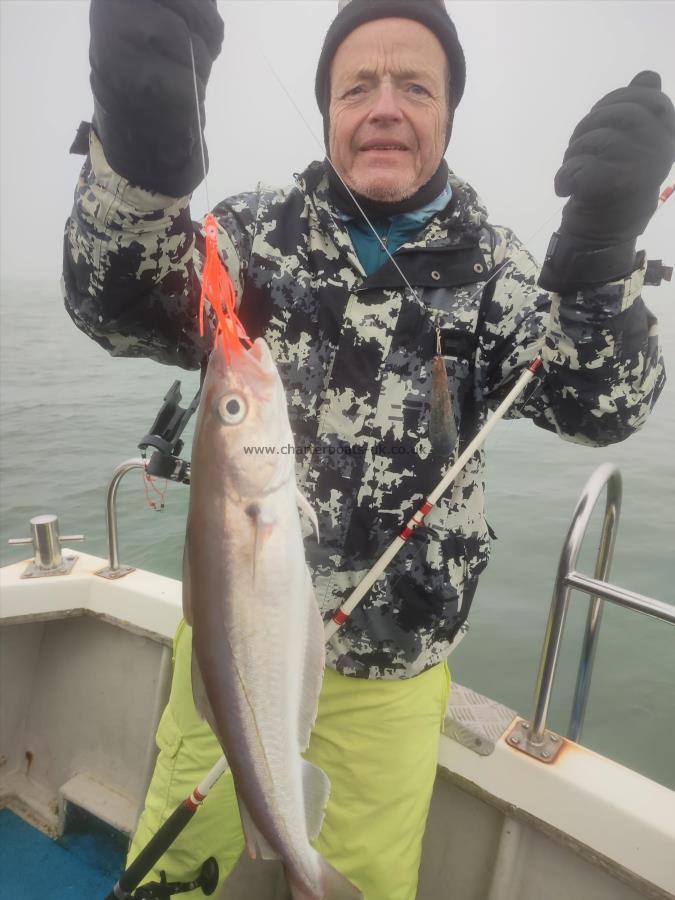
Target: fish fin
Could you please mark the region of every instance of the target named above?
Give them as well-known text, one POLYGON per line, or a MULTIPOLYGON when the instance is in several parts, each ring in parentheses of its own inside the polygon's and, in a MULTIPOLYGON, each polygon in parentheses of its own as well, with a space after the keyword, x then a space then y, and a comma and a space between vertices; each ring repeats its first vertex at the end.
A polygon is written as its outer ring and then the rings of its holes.
POLYGON ((330 780, 322 769, 306 760, 302 760, 302 775, 306 825, 307 835, 310 840, 316 839, 320 833, 331 788, 330 780))
POLYGON ((249 812, 242 800, 240 798, 238 802, 242 826, 246 842, 247 851, 251 859, 278 859, 279 855, 271 846, 267 840, 262 834, 253 821, 249 812))
POLYGON ((327 862, 326 858, 321 857, 321 871, 323 894, 324 900, 363 900, 364 895, 358 888, 336 869, 327 862))
POLYGON ((253 516, 254 534, 254 543, 252 565, 252 572, 253 584, 255 585, 257 561, 262 548, 265 543, 274 532, 277 521, 276 517, 268 510, 257 508, 257 513, 253 516))
POLYGON ((323 622, 315 598, 309 569, 306 568, 306 600, 307 606, 306 651, 304 659, 303 678, 298 720, 298 739, 300 752, 304 752, 309 745, 312 729, 316 719, 325 663, 325 642, 323 622))
MULTIPOLYGON (((329 864, 325 858, 319 855, 321 878, 321 900, 363 900, 364 894, 335 868, 329 864)), ((287 874, 292 900, 314 900, 316 893, 308 893, 307 889, 295 882, 287 874)))
POLYGON ((206 720, 215 734, 216 733, 215 717, 208 699, 205 687, 195 652, 193 642, 191 665, 191 677, 193 698, 195 706, 201 718, 206 720))
POLYGON ((311 523, 314 529, 318 544, 319 540, 319 533, 318 520, 315 512, 309 502, 299 489, 297 491, 296 500, 298 508, 305 514, 311 523))

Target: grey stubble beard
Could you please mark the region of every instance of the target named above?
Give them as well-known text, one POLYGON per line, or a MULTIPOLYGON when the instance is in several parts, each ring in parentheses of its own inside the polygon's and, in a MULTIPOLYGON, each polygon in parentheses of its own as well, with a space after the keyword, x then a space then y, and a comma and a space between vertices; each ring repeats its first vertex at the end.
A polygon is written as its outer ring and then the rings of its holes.
POLYGON ((402 201, 411 197, 415 192, 414 183, 414 179, 409 179, 407 184, 402 185, 386 184, 381 185, 361 183, 362 179, 357 178, 352 184, 345 182, 350 190, 370 200, 377 202, 389 202, 393 203, 402 201))

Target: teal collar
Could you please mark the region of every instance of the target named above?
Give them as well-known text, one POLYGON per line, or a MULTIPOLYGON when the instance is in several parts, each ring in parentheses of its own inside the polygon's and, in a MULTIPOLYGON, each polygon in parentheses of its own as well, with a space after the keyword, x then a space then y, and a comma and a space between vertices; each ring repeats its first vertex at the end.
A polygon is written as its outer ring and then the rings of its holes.
MULTIPOLYGON (((389 219, 380 220, 371 222, 389 252, 393 254, 405 243, 414 238, 434 215, 447 207, 452 196, 452 189, 449 185, 432 201, 420 209, 394 216, 389 219)), ((368 223, 338 210, 337 217, 346 224, 357 255, 367 275, 373 274, 389 258, 368 223)))

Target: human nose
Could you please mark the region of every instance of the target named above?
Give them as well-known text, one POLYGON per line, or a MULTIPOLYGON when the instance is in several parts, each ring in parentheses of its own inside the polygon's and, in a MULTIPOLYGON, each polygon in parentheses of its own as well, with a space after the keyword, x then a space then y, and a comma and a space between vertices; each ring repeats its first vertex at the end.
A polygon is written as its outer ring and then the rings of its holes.
POLYGON ((385 82, 378 87, 375 96, 373 104, 369 113, 369 117, 371 121, 389 121, 401 119, 402 115, 398 99, 397 93, 393 85, 385 82))

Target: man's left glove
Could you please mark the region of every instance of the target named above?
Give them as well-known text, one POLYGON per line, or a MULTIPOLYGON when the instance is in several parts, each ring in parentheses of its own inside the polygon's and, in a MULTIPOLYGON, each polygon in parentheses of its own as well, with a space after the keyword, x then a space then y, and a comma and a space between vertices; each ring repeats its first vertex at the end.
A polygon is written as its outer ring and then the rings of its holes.
POLYGON ((224 28, 214 0, 92 0, 90 10, 91 41, 90 45, 91 81, 95 106, 93 125, 112 169, 138 186, 175 197, 188 195, 204 177, 197 102, 203 128, 205 90, 213 62, 220 52, 224 28), (195 63, 196 91, 191 56, 195 63))
POLYGON ((675 109, 671 101, 661 90, 661 76, 647 70, 637 75, 628 86, 611 92, 598 102, 574 130, 561 167, 554 178, 556 195, 571 197, 563 209, 561 226, 551 239, 539 280, 543 288, 561 293, 603 284, 628 275, 635 267, 636 238, 644 231, 658 203, 660 187, 675 161, 675 109))

